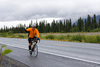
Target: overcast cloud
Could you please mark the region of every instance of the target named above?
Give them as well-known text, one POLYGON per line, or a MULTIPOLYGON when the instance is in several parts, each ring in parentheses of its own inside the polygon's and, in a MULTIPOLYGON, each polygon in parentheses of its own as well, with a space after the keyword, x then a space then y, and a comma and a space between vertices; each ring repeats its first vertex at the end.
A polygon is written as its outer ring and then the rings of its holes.
POLYGON ((71 17, 72 21, 74 21, 80 17, 87 17, 88 13, 89 14, 92 16, 94 15, 92 14, 100 15, 100 0, 0 0, 0 21, 13 21, 28 20, 32 19, 47 18, 61 18, 70 19, 71 17))

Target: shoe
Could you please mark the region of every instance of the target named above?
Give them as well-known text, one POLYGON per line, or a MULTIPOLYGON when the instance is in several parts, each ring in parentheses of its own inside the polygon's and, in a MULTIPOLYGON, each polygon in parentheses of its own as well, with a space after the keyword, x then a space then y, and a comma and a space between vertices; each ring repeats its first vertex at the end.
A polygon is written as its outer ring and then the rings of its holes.
POLYGON ((29 51, 30 55, 32 55, 32 51, 30 49, 29 51))

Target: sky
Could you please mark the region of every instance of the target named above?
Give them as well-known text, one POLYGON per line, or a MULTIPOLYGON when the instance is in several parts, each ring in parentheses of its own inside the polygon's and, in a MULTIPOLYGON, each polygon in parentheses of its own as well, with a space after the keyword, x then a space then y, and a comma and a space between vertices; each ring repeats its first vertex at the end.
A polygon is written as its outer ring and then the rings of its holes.
POLYGON ((45 18, 46 19, 50 22, 54 19, 58 20, 59 19, 71 19, 72 21, 73 22, 74 22, 80 17, 84 18, 87 17, 88 13, 91 16, 93 16, 93 14, 100 15, 100 0, 0 0, 0 28, 4 26, 2 25, 12 26, 12 25, 14 26, 20 22, 21 23, 27 23, 31 21, 29 20, 37 20, 35 19, 40 20, 41 18, 41 20, 45 18))

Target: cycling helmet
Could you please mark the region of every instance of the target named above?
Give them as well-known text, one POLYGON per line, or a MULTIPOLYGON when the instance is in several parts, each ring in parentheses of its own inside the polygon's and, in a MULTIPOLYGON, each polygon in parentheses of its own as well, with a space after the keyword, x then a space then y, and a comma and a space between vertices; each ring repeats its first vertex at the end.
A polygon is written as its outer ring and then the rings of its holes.
POLYGON ((33 26, 36 27, 36 25, 31 25, 32 28, 33 26))

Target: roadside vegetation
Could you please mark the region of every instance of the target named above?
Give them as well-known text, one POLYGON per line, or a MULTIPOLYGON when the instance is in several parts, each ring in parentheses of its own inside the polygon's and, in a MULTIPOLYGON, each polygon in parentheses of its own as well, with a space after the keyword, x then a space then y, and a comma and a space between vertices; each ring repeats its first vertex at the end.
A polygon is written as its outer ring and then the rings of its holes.
POLYGON ((77 42, 90 43, 100 43, 100 35, 82 35, 78 34, 76 35, 52 35, 42 36, 41 39, 51 40, 64 41, 77 42))
MULTIPOLYGON (((0 49, 0 67, 2 67, 1 62, 4 56, 12 52, 12 50, 10 49, 4 49, 4 51, 2 50, 5 46, 6 48, 6 45, 2 45, 0 49)), ((9 66, 11 67, 10 64, 10 60, 9 62, 9 66)))
MULTIPOLYGON (((45 40, 50 40, 63 41, 76 42, 90 43, 100 43, 100 35, 86 35, 79 33, 81 34, 76 34, 72 35, 68 34, 66 35, 62 35, 58 33, 60 35, 56 35, 57 33, 52 34, 54 33, 40 33, 40 39, 45 40)), ((10 31, 6 33, 0 33, 0 37, 4 37, 13 38, 23 38, 27 39, 28 38, 28 34, 27 33, 25 34, 23 33, 15 34, 10 31)))

